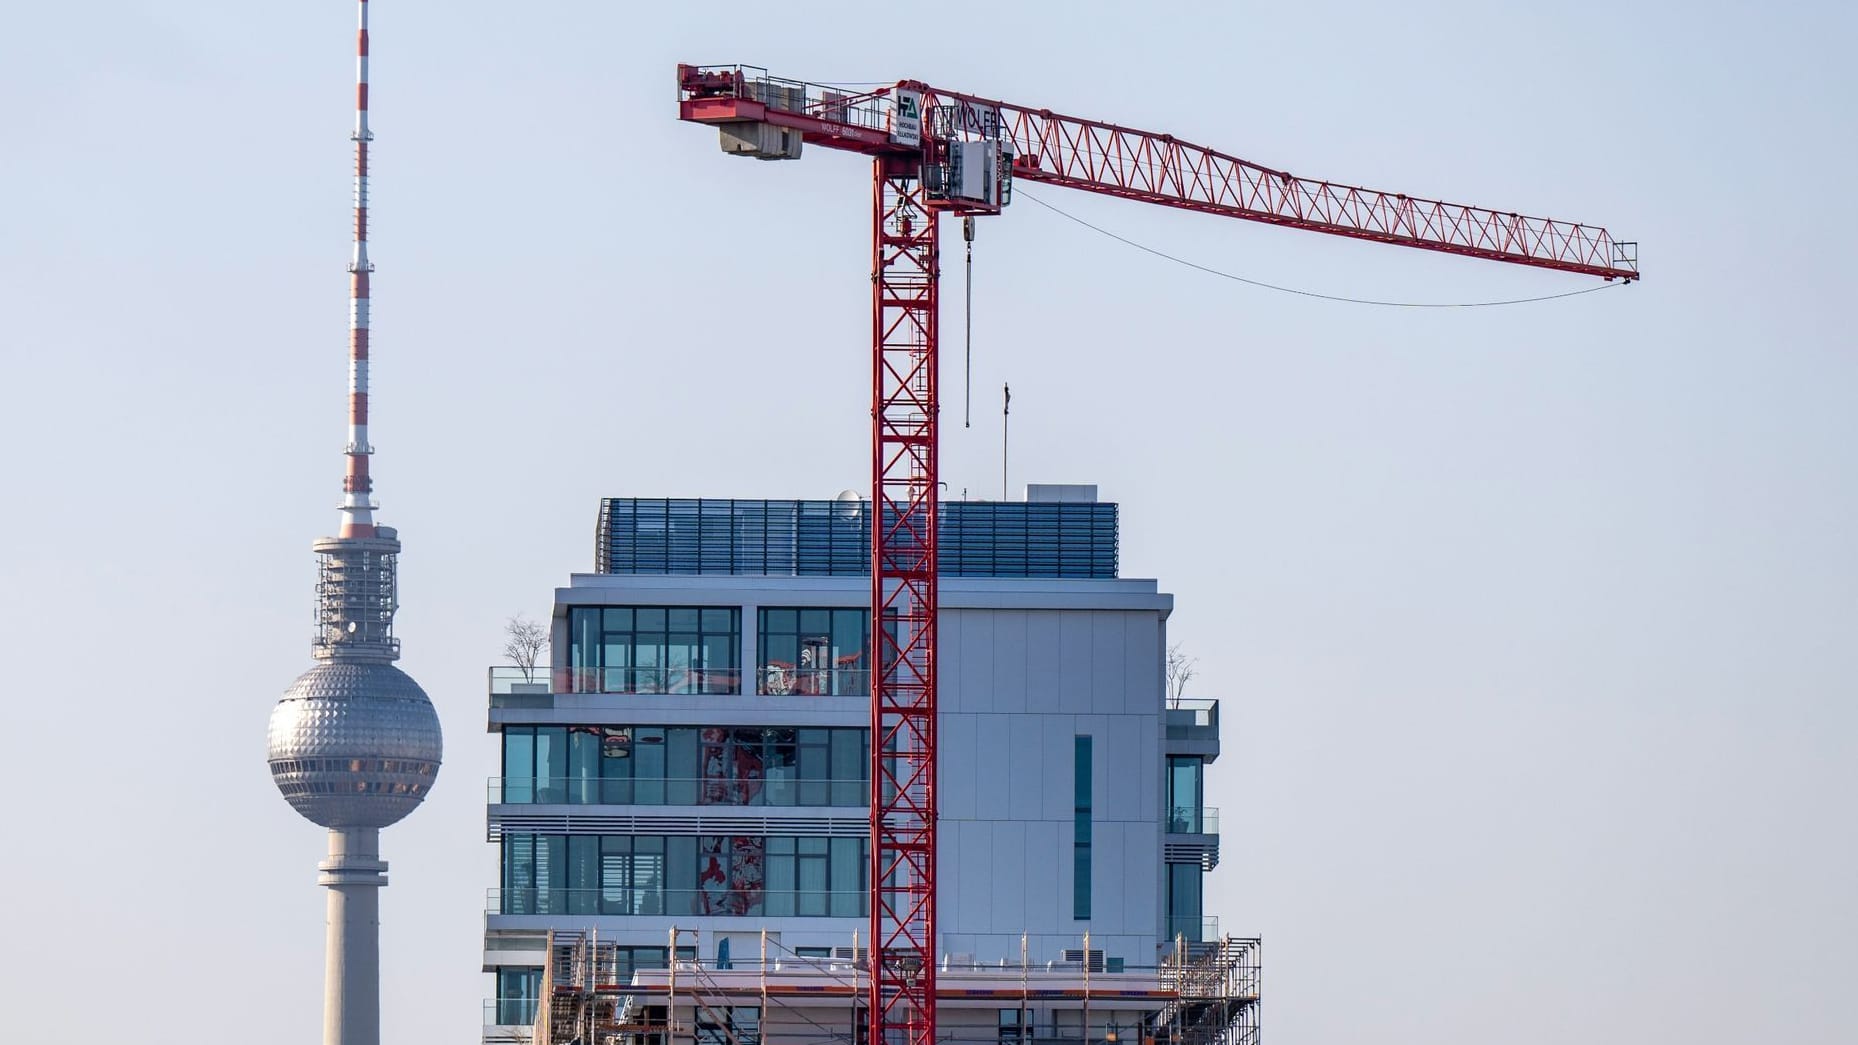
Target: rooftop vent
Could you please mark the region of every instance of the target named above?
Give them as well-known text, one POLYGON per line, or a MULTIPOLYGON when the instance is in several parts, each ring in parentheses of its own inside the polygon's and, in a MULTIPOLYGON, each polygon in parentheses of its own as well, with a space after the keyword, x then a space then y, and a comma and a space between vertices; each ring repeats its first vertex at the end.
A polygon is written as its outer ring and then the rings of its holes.
POLYGON ((1094 484, 1027 484, 1025 498, 1026 502, 1043 503, 1096 503, 1098 499, 1098 487, 1094 484))

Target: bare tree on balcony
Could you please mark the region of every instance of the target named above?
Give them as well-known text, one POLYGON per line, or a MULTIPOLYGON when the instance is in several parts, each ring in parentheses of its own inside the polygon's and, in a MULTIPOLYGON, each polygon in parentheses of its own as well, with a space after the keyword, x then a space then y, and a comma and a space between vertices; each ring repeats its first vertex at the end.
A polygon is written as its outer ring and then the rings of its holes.
POLYGON ((1177 643, 1170 646, 1167 651, 1165 665, 1165 685, 1170 708, 1178 708, 1187 685, 1196 674, 1197 659, 1185 655, 1181 644, 1177 643))
POLYGON ((504 654, 512 663, 523 671, 526 682, 534 683, 534 671, 543 654, 551 644, 547 627, 518 614, 506 620, 504 654))

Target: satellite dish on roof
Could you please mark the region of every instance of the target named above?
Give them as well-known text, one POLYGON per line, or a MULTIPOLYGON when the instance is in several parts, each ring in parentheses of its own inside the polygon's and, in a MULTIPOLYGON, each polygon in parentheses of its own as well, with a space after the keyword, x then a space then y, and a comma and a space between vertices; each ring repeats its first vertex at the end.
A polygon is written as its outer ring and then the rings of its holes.
POLYGON ((857 490, 847 489, 840 492, 834 500, 836 513, 842 518, 848 520, 857 519, 862 512, 864 503, 862 495, 857 490))

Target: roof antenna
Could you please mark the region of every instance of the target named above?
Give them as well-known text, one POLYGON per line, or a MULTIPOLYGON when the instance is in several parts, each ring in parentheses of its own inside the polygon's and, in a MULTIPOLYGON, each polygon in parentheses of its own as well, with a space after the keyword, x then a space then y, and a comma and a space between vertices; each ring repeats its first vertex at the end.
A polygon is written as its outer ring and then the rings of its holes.
POLYGON ((1011 500, 1008 493, 1008 431, 1010 412, 1010 384, 1003 384, 1003 416, 1002 473, 1003 501, 1011 500))
POLYGON ((963 236, 966 246, 966 270, 964 282, 965 300, 964 365, 964 428, 971 428, 971 395, 972 389, 971 376, 972 354, 972 265, 975 230, 974 219, 972 215, 963 217, 963 236))

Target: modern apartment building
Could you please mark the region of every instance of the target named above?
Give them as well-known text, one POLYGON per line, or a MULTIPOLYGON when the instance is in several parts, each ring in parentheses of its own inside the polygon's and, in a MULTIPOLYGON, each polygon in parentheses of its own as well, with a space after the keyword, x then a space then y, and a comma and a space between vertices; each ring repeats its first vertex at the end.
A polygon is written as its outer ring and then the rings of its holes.
MULTIPOLYGON (((718 1040, 779 1040, 766 977, 778 973, 795 993, 833 986, 806 1024, 854 1035, 855 981, 868 914, 870 655, 868 506, 850 493, 832 501, 607 498, 600 507, 594 573, 574 575, 553 597, 551 665, 490 669, 489 729, 501 743, 501 773, 489 782, 488 839, 499 848, 500 876, 486 912, 484 969, 494 977, 485 1037, 525 1041, 547 999, 573 980, 624 987, 604 1021, 615 1040, 656 1042, 678 977, 756 1004, 691 1004, 688 1029, 718 1040)), ((1220 753, 1217 703, 1167 699, 1164 676, 1171 598, 1153 581, 1118 576, 1118 506, 1097 501, 1094 487, 1029 486, 1025 502, 951 502, 942 506, 938 924, 946 990, 981 992, 945 1025, 985 1025, 985 1041, 1126 1036, 1164 1015, 1174 1022, 1163 970, 1184 976, 1186 959, 1250 965, 1249 1009, 1255 1032, 1256 944, 1223 947, 1202 903, 1204 874, 1218 861, 1217 812, 1203 806, 1204 774, 1220 753), (1033 1005, 1032 981, 1097 977, 1099 1034, 1074 1002, 1033 1005), (1026 990, 1010 1021, 985 984, 1008 974, 1026 990)))

